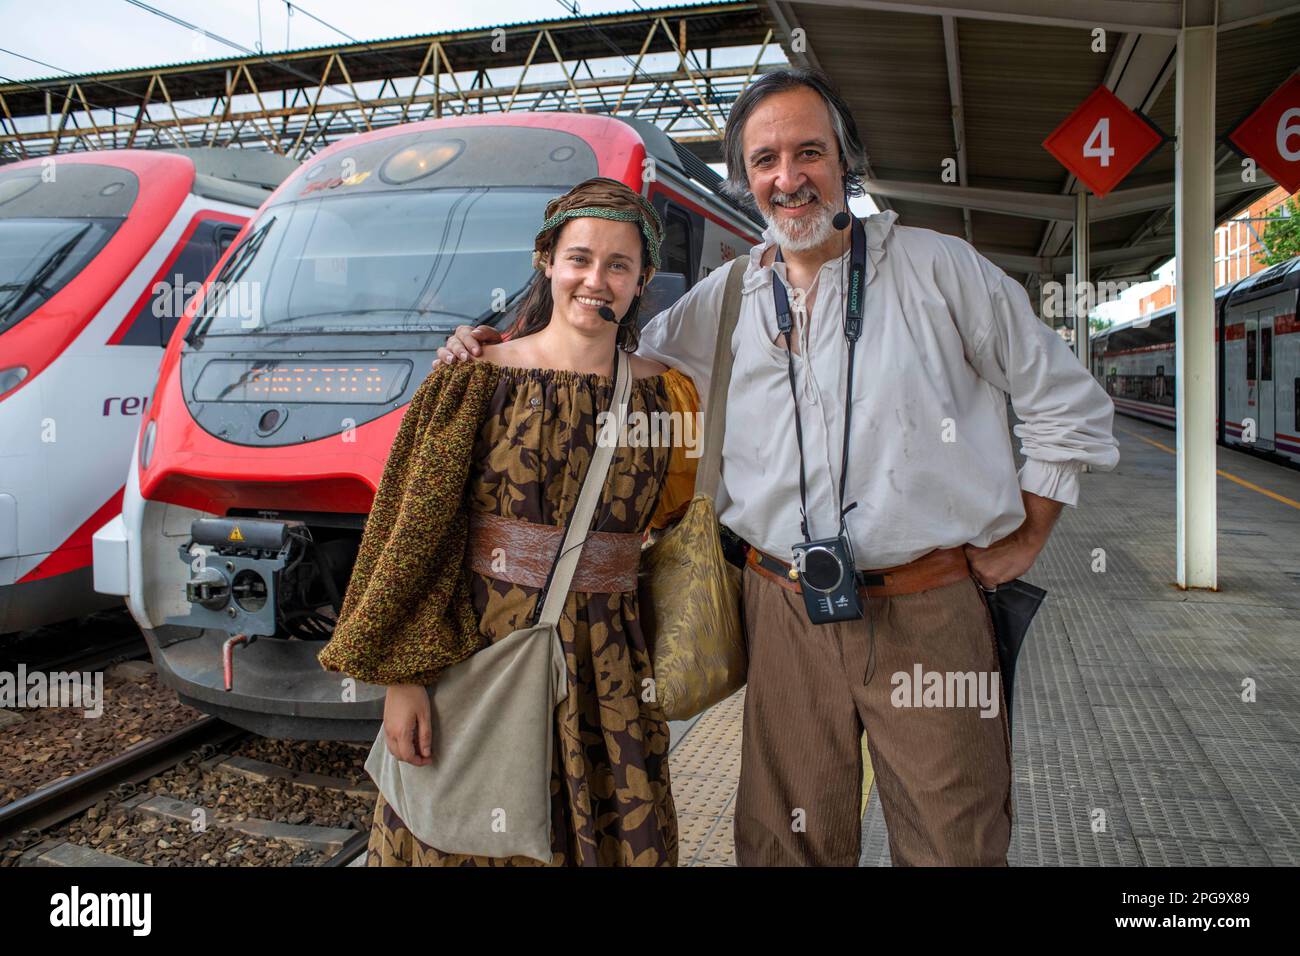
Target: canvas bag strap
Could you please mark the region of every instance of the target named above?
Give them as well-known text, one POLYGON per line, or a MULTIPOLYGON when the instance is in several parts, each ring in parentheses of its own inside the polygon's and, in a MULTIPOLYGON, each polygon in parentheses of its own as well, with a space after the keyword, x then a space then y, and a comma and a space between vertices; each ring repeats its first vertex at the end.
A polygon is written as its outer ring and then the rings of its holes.
POLYGON ((628 354, 620 349, 617 353, 617 366, 613 393, 616 410, 612 435, 596 426, 596 446, 571 519, 562 544, 560 554, 546 592, 539 624, 556 625, 562 612, 590 525, 611 464, 618 440, 623 433, 632 378, 628 354))
POLYGON ((738 320, 741 302, 741 286, 748 258, 742 256, 731 260, 726 281, 715 348, 706 415, 702 454, 696 470, 695 495, 703 494, 714 500, 719 486, 728 393, 734 359, 730 344, 738 320))

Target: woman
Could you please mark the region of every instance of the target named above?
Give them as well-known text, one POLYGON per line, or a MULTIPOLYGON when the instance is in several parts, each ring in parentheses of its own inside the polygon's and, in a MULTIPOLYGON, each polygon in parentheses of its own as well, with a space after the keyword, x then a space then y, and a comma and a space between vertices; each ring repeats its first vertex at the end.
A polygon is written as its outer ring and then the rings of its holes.
MULTIPOLYGON (((635 350, 638 299, 659 263, 662 224, 647 201, 616 180, 596 177, 549 203, 532 259, 538 273, 505 342, 483 349, 486 361, 436 368, 416 392, 393 442, 333 638, 319 656, 324 667, 385 686, 384 732, 394 757, 418 765, 431 763, 430 708, 426 689, 441 671, 527 624, 540 590, 515 564, 549 565, 554 553, 514 555, 506 561, 493 545, 525 529, 551 531, 569 520, 596 440, 599 413, 611 409, 615 349, 635 350)), ((628 589, 571 588, 558 627, 567 663, 569 694, 556 710, 557 748, 551 783, 552 845, 555 865, 676 865, 679 839, 667 765, 668 730, 659 707, 644 691, 653 675, 634 584, 638 537, 649 527, 660 527, 689 503, 694 467, 676 435, 669 448, 661 440, 617 448, 592 526, 593 534, 632 563, 618 578, 628 589)), ((380 795, 369 845, 368 865, 538 865, 532 859, 475 857, 443 852, 415 838, 380 795)), ((695 413, 699 400, 689 379, 649 360, 630 355, 633 380, 628 414, 695 413)), ((581 555, 578 578, 589 559, 590 542, 581 555)))

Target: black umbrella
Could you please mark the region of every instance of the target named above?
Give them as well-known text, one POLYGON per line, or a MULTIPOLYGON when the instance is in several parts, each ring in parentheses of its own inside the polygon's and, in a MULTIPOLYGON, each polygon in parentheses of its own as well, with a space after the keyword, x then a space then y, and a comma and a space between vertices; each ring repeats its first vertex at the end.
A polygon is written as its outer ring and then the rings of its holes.
POLYGON ((1002 583, 992 590, 980 588, 989 610, 994 626, 1009 726, 1010 725, 1014 674, 1017 659, 1030 624, 1047 592, 1043 589, 1019 579, 1002 583))

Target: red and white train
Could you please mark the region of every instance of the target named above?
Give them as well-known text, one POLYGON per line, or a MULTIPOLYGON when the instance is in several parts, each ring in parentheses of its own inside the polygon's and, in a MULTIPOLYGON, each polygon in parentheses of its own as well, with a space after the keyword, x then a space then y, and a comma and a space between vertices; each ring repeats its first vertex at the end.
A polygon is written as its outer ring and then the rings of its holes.
POLYGON ((64 620, 114 603, 92 589, 91 534, 121 509, 124 472, 141 418, 147 415, 157 370, 169 336, 179 318, 177 300, 204 280, 240 228, 296 163, 267 154, 228 150, 145 151, 127 150, 56 155, 0 166, 0 634, 64 620))
MULTIPOLYGON (((1300 257, 1263 270, 1217 291, 1215 302, 1219 441, 1282 462, 1300 466, 1300 322, 1296 321, 1300 294, 1300 257)), ((1175 363, 1174 340, 1175 306, 1170 306, 1151 315, 1107 329, 1091 337, 1093 373, 1111 395, 1118 412, 1171 427, 1175 426, 1175 363)))
POLYGON ((616 178, 650 198, 666 225, 662 268, 648 288, 641 315, 651 317, 704 275, 757 242, 762 222, 719 194, 717 174, 651 124, 603 116, 552 112, 465 116, 403 125, 344 138, 313 158, 278 189, 243 231, 212 283, 226 291, 210 294, 167 347, 153 404, 144 415, 120 513, 94 535, 96 588, 125 597, 162 677, 188 704, 259 733, 284 738, 372 740, 382 716, 383 690, 323 670, 315 659, 342 603, 361 532, 404 408, 429 371, 448 332, 461 322, 507 324, 531 277, 532 241, 549 200, 594 175, 616 178), (221 308, 234 294, 247 308, 221 308))

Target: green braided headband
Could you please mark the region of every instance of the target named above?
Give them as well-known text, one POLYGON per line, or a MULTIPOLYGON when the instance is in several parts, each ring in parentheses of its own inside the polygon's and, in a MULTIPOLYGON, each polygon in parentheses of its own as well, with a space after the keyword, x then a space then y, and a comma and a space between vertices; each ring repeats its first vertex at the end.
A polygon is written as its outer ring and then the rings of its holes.
MULTIPOLYGON (((557 213, 546 220, 537 234, 538 239, 549 230, 569 219, 583 217, 594 217, 617 221, 639 222, 641 230, 646 239, 653 266, 658 270, 660 266, 659 240, 656 232, 662 229, 661 221, 654 209, 647 204, 643 204, 643 208, 653 219, 656 228, 652 228, 645 216, 640 213, 603 207, 582 207, 557 213)), ((540 268, 540 258, 538 253, 534 253, 534 268, 540 268)))

